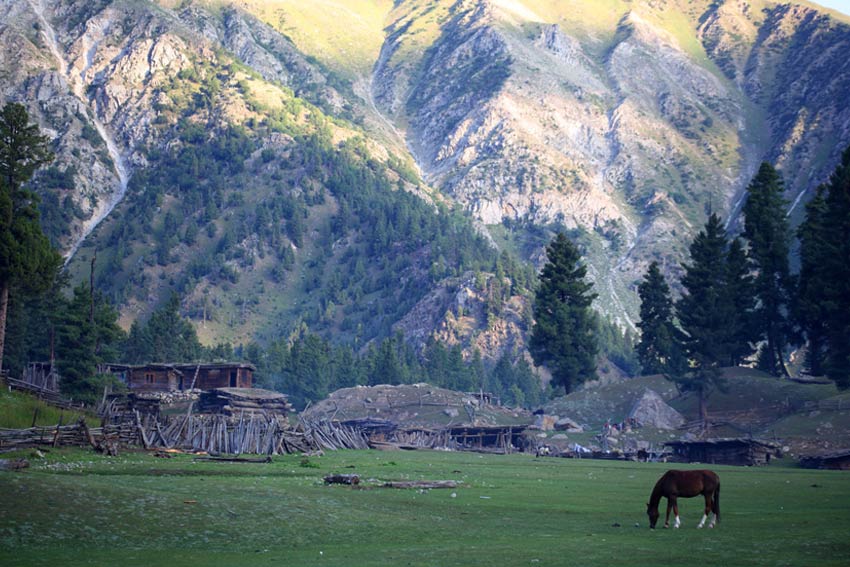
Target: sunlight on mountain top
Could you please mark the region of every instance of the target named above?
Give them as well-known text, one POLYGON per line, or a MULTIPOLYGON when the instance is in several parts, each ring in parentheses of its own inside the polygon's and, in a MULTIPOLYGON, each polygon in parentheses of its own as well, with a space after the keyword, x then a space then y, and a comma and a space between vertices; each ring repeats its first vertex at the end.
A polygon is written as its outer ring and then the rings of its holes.
POLYGON ((384 38, 384 21, 392 6, 391 0, 311 0, 307 2, 296 0, 249 0, 243 4, 246 9, 291 39, 299 49, 346 76, 357 75, 368 75, 374 62, 377 58, 384 38))

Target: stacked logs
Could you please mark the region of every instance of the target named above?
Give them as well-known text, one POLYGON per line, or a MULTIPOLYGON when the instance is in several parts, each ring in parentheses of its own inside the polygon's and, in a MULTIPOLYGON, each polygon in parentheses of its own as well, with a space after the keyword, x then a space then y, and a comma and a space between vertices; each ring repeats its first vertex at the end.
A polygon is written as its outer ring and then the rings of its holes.
POLYGON ((368 437, 360 430, 356 428, 347 426, 325 420, 310 422, 302 422, 301 429, 306 432, 318 447, 325 449, 335 450, 340 449, 366 449, 370 448, 368 437))
POLYGON ((0 449, 7 450, 44 445, 61 446, 65 445, 76 446, 91 445, 91 440, 86 431, 95 439, 114 441, 123 445, 135 445, 136 431, 130 424, 122 425, 110 425, 103 428, 88 428, 79 422, 75 424, 51 426, 39 426, 20 430, 10 429, 0 429, 0 449))
POLYGON ((326 422, 300 425, 296 428, 289 426, 285 420, 266 415, 245 414, 237 418, 220 415, 172 416, 161 419, 154 415, 144 415, 133 411, 132 417, 117 424, 89 428, 84 422, 65 426, 37 427, 19 430, 0 429, 0 451, 43 445, 89 445, 102 452, 113 453, 117 446, 140 446, 146 449, 175 449, 216 454, 264 454, 268 455, 315 452, 321 450, 354 449, 369 448, 365 436, 353 429, 326 422))
POLYGON ((255 388, 218 388, 202 393, 199 402, 199 411, 203 413, 212 413, 230 416, 235 416, 244 413, 269 413, 281 415, 287 415, 292 410, 292 406, 289 402, 285 394, 268 390, 255 388))

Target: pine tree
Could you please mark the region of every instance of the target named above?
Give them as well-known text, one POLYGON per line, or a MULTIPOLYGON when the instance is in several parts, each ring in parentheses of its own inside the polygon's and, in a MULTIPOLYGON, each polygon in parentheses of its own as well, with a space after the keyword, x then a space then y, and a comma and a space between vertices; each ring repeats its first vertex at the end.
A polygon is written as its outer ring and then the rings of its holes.
POLYGON ((192 362, 202 360, 205 356, 204 350, 191 323, 183 318, 179 313, 180 301, 174 292, 165 304, 154 312, 145 325, 134 324, 131 328, 129 337, 125 346, 125 360, 137 363, 164 362, 192 362))
POLYGON ((805 366, 808 372, 816 376, 823 375, 827 344, 827 322, 829 314, 823 295, 829 279, 827 249, 828 229, 826 223, 827 210, 826 197, 827 187, 823 184, 806 206, 806 215, 797 232, 800 243, 800 266, 799 281, 795 304, 795 320, 804 333, 808 345, 805 366))
POLYGON ((727 326, 730 338, 729 358, 727 364, 731 366, 739 365, 755 351, 753 345, 757 340, 758 333, 754 327, 753 314, 756 304, 754 293, 751 265, 743 245, 739 238, 735 238, 730 244, 726 255, 725 288, 726 297, 732 301, 733 306, 727 326))
POLYGON ((843 154, 840 164, 830 179, 826 201, 826 215, 824 223, 827 227, 824 261, 824 270, 827 275, 823 291, 823 304, 826 314, 827 341, 825 363, 826 375, 842 389, 850 388, 850 315, 850 245, 850 146, 843 154))
POLYGON ((749 242, 749 255, 756 273, 754 285, 755 295, 758 301, 754 314, 754 323, 761 339, 765 341, 759 353, 759 363, 761 368, 774 375, 788 375, 784 362, 784 350, 789 341, 791 330, 788 318, 793 285, 789 267, 790 232, 785 213, 786 203, 783 198, 784 187, 781 177, 770 164, 764 162, 747 189, 748 195, 743 210, 745 221, 743 234, 749 242))
POLYGON ((92 294, 88 285, 84 283, 74 288, 73 297, 62 307, 57 326, 56 356, 61 381, 60 388, 64 394, 86 401, 96 400, 110 377, 98 376, 96 367, 101 363, 115 361, 119 344, 125 335, 117 324, 118 312, 99 294, 92 294))
POLYGON ((682 344, 690 367, 686 371, 673 377, 683 389, 696 392, 699 398, 699 417, 705 422, 707 415, 707 397, 714 388, 723 386, 721 368, 728 361, 734 345, 734 339, 730 337, 728 322, 733 315, 734 305, 726 291, 726 256, 727 240, 719 216, 712 214, 702 231, 698 233, 690 247, 690 264, 684 265, 685 273, 682 279, 683 295, 676 305, 677 316, 684 334, 682 344))
POLYGON ((638 286, 638 292, 641 302, 639 327, 641 331, 641 336, 636 348, 643 374, 657 374, 674 372, 682 366, 681 346, 679 342, 679 334, 673 322, 673 305, 670 290, 659 268, 658 262, 653 261, 650 265, 644 279, 638 286))
POLYGON ((24 187, 38 168, 53 159, 46 137, 40 134, 37 125, 28 125, 29 117, 24 107, 17 103, 7 103, 0 113, 0 366, 2 368, 9 297, 11 293, 37 293, 48 289, 53 282, 61 263, 61 258, 52 248, 39 223, 38 200, 34 193, 24 187))
POLYGON ((563 233, 559 233, 547 248, 548 260, 540 275, 534 302, 534 313, 535 321, 529 343, 529 349, 536 364, 545 365, 551 370, 554 384, 563 388, 567 394, 577 385, 595 376, 596 368, 596 359, 598 348, 594 334, 596 316, 590 307, 597 294, 592 292, 593 284, 585 281, 587 269, 582 263, 578 248, 563 233))

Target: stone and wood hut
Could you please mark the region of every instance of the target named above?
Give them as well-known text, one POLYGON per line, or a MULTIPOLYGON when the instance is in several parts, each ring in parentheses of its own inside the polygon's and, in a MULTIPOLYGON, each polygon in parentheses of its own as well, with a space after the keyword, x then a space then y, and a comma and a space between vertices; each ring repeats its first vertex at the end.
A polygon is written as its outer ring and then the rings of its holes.
POLYGON ((668 442, 664 444, 671 448, 673 453, 671 460, 679 462, 694 462, 712 464, 721 464, 751 466, 768 464, 773 456, 781 456, 779 446, 773 443, 745 438, 720 438, 718 439, 694 440, 682 440, 668 442))
POLYGON ((193 389, 210 390, 217 388, 251 388, 253 384, 253 373, 256 368, 252 365, 244 363, 222 362, 224 363, 157 363, 133 366, 128 367, 127 379, 128 388, 132 391, 160 391, 169 392, 193 389))
POLYGON ((805 468, 820 469, 843 470, 850 470, 850 449, 844 449, 842 450, 803 457, 800 460, 800 465, 805 468))

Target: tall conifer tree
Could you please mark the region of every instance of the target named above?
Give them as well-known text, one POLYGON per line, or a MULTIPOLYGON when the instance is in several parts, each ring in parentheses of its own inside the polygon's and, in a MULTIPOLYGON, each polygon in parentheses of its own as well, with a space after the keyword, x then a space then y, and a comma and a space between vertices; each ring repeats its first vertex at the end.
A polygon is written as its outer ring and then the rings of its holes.
POLYGON ((0 367, 2 367, 9 297, 12 291, 24 293, 45 291, 52 284, 62 260, 52 248, 39 223, 38 200, 35 194, 24 187, 38 168, 52 160, 53 156, 48 147, 48 139, 41 134, 37 125, 30 125, 27 111, 20 103, 7 103, 0 113, 0 367))
POLYGON ((728 324, 734 313, 735 306, 727 292, 726 251, 728 243, 720 219, 713 213, 708 220, 703 231, 699 232, 690 246, 690 264, 686 264, 682 284, 685 289, 681 298, 676 305, 677 315, 684 334, 683 347, 689 362, 689 369, 674 378, 683 389, 696 392, 699 398, 699 415, 704 422, 707 417, 707 397, 714 388, 723 386, 721 367, 727 365, 734 342, 728 324))
POLYGON ((826 319, 827 341, 825 363, 826 375, 836 382, 837 386, 842 389, 850 388, 850 179, 850 146, 843 154, 840 164, 830 179, 826 201, 825 225, 827 226, 824 260, 824 271, 826 275, 823 288, 826 319))
POLYGON ((677 330, 673 321, 673 303, 669 288, 659 268, 658 262, 653 261, 650 265, 647 272, 638 288, 638 293, 641 300, 639 327, 641 331, 641 336, 636 348, 643 374, 669 373, 681 369, 681 347, 677 330))
POLYGON ((764 342, 759 354, 759 366, 773 375, 787 375, 783 352, 791 334, 791 329, 788 318, 793 284, 790 274, 789 263, 790 232, 786 216, 786 203, 783 197, 784 187, 781 177, 769 163, 763 163, 747 189, 748 195, 743 210, 745 220, 743 233, 749 244, 749 255, 756 273, 754 284, 755 294, 758 301, 754 314, 754 324, 764 342))
POLYGON ((563 233, 559 233, 547 247, 548 260, 540 275, 534 302, 534 314, 535 320, 529 344, 529 348, 536 365, 546 365, 552 372, 554 384, 563 388, 567 394, 575 386, 595 376, 598 347, 594 334, 595 316, 590 305, 597 295, 592 292, 593 284, 585 281, 587 268, 581 261, 579 250, 563 233))
POLYGON ((726 256, 726 269, 725 292, 728 299, 732 302, 733 306, 727 326, 730 338, 729 358, 727 364, 731 366, 739 365, 754 352, 754 344, 757 340, 758 334, 753 320, 756 303, 754 295, 754 286, 750 262, 740 238, 736 238, 730 243, 726 256))
POLYGON ((800 243, 800 273, 795 305, 795 319, 802 330, 808 345, 805 366, 808 372, 815 376, 823 375, 827 343, 827 320, 829 315, 824 295, 829 277, 827 270, 830 263, 827 254, 828 229, 826 223, 827 206, 825 196, 828 187, 820 186, 814 198, 806 206, 806 215, 797 232, 800 243))

